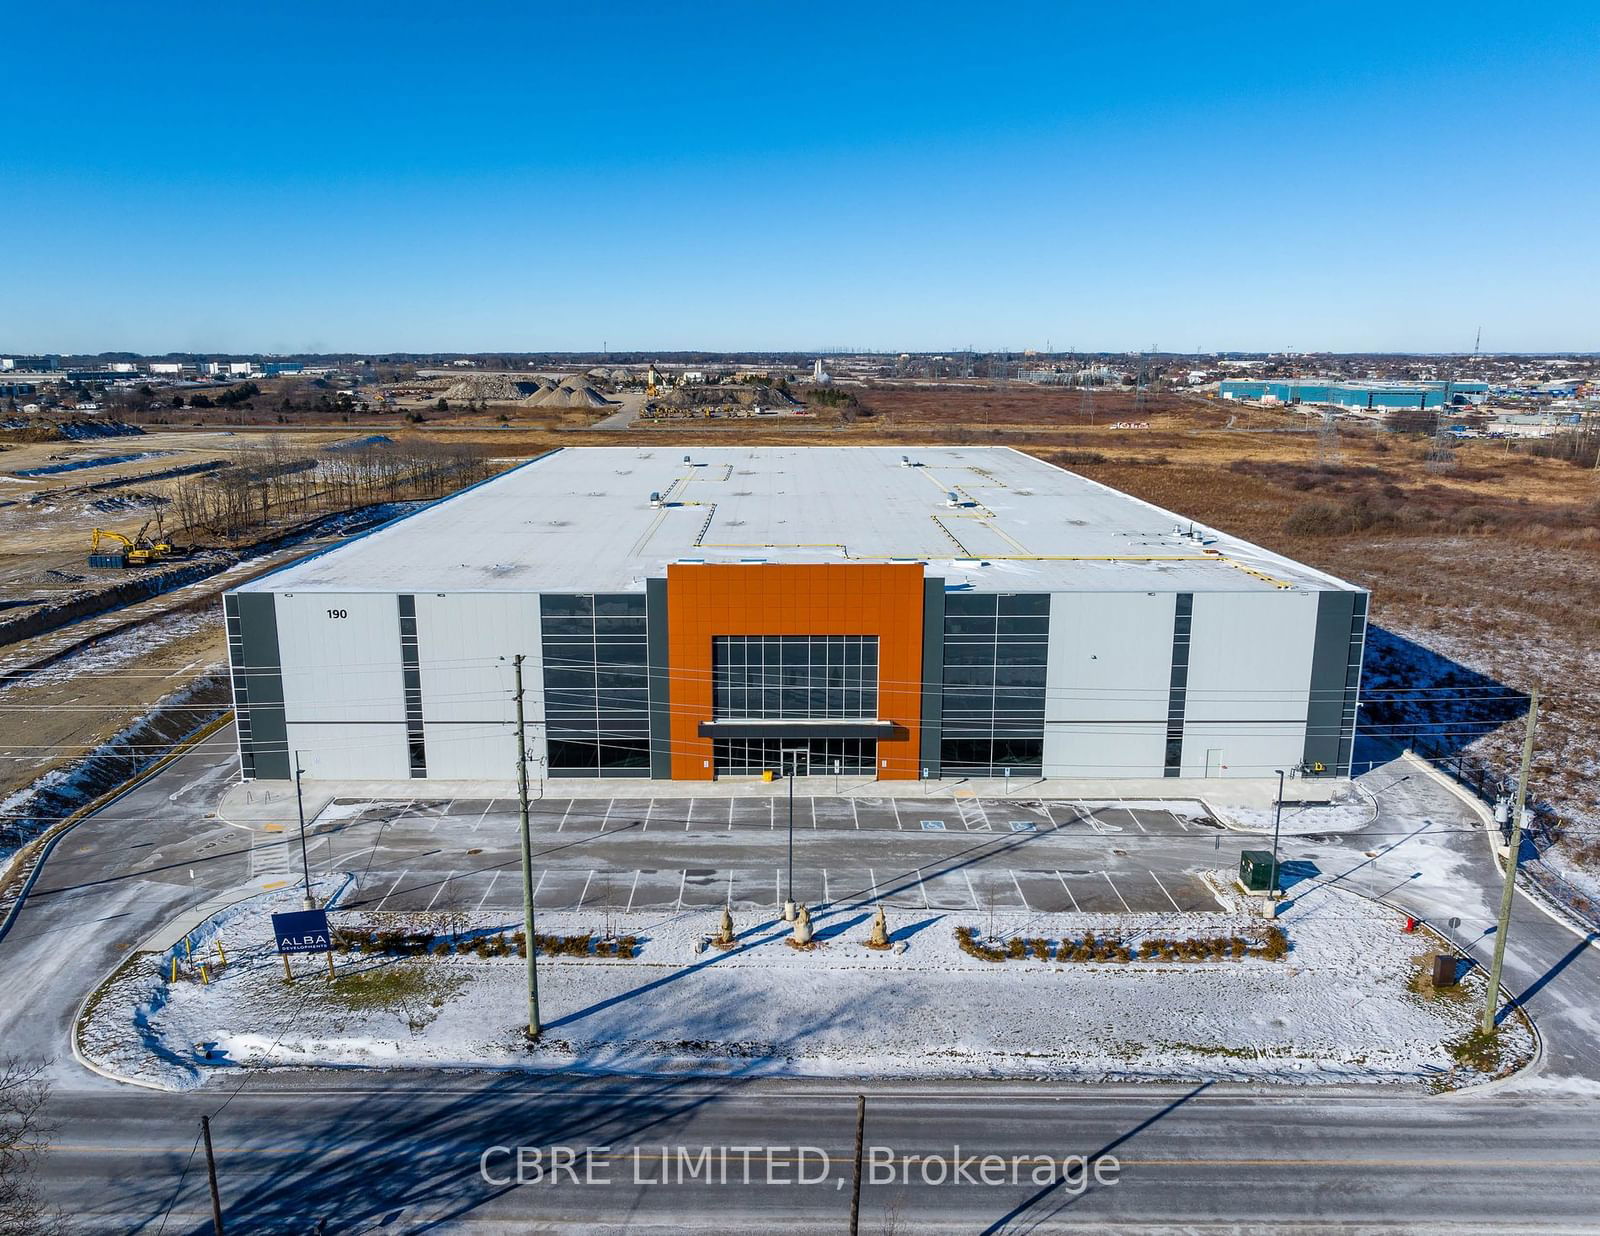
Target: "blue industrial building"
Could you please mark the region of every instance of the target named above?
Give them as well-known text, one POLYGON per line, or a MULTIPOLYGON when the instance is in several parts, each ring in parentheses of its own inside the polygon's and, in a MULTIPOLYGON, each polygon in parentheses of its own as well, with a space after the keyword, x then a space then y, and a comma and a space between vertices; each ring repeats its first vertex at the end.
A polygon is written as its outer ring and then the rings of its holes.
POLYGON ((1489 384, 1479 381, 1399 383, 1366 381, 1342 382, 1323 380, 1275 379, 1261 380, 1227 379, 1219 384, 1219 396, 1227 400, 1258 400, 1270 398, 1285 404, 1321 404, 1356 409, 1390 410, 1421 409, 1480 402, 1487 393, 1489 384))

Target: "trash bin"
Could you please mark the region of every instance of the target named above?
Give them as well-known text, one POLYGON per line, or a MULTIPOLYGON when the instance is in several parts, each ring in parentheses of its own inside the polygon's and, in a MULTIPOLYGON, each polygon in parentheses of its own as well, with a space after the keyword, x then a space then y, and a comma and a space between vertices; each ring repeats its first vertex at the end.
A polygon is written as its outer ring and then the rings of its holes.
POLYGON ((1273 857, 1270 852, 1259 850, 1246 850, 1241 853, 1238 876, 1239 883, 1248 892, 1271 892, 1276 890, 1277 882, 1273 857))
POLYGON ((1455 956, 1443 953, 1434 955, 1432 973, 1432 985, 1435 989, 1455 986, 1458 979, 1457 968, 1457 960, 1455 956))
POLYGON ((762 773, 762 780, 769 783, 774 780, 774 774, 772 769, 765 769, 762 773))

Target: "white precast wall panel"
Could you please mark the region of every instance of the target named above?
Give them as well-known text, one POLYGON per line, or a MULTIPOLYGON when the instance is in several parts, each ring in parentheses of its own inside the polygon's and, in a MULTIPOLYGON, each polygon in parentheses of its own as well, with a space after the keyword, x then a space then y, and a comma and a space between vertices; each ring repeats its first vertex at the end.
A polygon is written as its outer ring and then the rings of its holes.
POLYGON ((309 592, 277 594, 275 601, 286 727, 291 750, 298 750, 307 775, 330 777, 384 778, 408 776, 404 697, 397 604, 393 594, 309 592))
POLYGON ((1302 762, 1318 599, 1314 592, 1284 590, 1270 593, 1194 593, 1181 772, 1184 777, 1268 777, 1275 768, 1292 769, 1302 762))
POLYGON ((515 779, 516 760, 513 656, 524 654, 525 716, 531 777, 537 777, 548 761, 544 725, 542 654, 539 601, 535 594, 421 593, 415 595, 428 779, 515 779))
POLYGON ((406 731, 403 721, 399 723, 351 723, 287 724, 287 731, 291 754, 298 752, 305 778, 314 779, 405 780, 409 777, 406 731))
POLYGON ((1043 770, 1046 777, 1106 776, 1157 777, 1162 776, 1170 679, 1175 601, 1173 593, 1107 593, 1073 592, 1052 594, 1050 609, 1043 770))

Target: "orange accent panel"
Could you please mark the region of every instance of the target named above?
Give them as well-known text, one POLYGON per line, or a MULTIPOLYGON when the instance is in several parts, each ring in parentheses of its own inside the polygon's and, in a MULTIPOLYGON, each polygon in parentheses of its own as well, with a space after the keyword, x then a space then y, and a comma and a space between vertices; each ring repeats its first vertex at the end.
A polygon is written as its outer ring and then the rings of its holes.
POLYGON ((878 741, 879 779, 913 780, 919 775, 924 573, 921 563, 883 564, 841 563, 833 564, 670 564, 667 579, 672 762, 673 779, 712 779, 713 740, 699 736, 699 723, 713 719, 713 637, 730 635, 876 635, 879 641, 879 718, 894 722, 907 736, 878 741))

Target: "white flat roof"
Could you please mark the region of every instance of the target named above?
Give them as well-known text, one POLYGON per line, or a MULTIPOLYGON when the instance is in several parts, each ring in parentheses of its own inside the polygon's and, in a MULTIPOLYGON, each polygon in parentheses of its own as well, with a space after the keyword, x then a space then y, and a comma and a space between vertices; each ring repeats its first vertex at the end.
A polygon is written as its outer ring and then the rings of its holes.
POLYGON ((637 591, 676 562, 736 563, 923 562, 928 575, 980 591, 1192 591, 1357 590, 1350 584, 1007 447, 661 447, 578 447, 555 451, 335 549, 240 586, 240 591, 445 592, 479 591, 565 593, 637 591))

